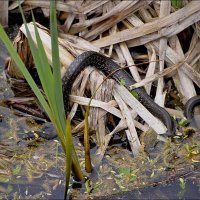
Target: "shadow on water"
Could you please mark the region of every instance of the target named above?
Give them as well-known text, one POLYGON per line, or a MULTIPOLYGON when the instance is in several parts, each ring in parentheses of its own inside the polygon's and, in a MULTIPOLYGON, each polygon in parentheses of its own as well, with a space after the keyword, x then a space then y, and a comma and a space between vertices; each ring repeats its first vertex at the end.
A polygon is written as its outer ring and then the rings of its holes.
MULTIPOLYGON (((111 145, 107 151, 106 155, 93 180, 93 189, 91 195, 84 194, 86 185, 82 189, 70 187, 70 192, 69 199, 184 199, 198 199, 200 195, 199 160, 199 134, 195 133, 193 137, 185 139, 176 143, 167 140, 165 145, 161 143, 157 144, 155 151, 148 154, 141 152, 138 157, 133 158, 129 150, 118 145, 111 145)), ((41 139, 37 139, 28 141, 21 138, 28 132, 46 131, 48 133, 55 132, 51 123, 38 121, 27 115, 21 115, 15 111, 4 107, 0 107, 0 199, 63 199, 64 187, 65 157, 60 144, 57 140, 47 141, 41 139)), ((9 86, 2 75, 0 81, 0 100, 14 95, 9 91, 9 86)), ((81 163, 84 163, 83 147, 78 137, 74 137, 74 141, 79 158, 81 163)), ((0 65, 3 66, 7 54, 4 48, 0 42, 1 53, 0 51, 0 65)), ((1 67, 0 72, 2 73, 4 67, 1 67)))
POLYGON ((185 184, 185 188, 181 188, 180 185, 180 181, 173 182, 172 184, 164 185, 153 187, 147 187, 140 189, 136 189, 132 191, 122 192, 119 194, 107 196, 99 197, 93 198, 97 200, 105 199, 103 200, 107 200, 128 199, 126 200, 135 199, 199 199, 199 182, 194 181, 191 179, 192 180, 187 180, 185 184))

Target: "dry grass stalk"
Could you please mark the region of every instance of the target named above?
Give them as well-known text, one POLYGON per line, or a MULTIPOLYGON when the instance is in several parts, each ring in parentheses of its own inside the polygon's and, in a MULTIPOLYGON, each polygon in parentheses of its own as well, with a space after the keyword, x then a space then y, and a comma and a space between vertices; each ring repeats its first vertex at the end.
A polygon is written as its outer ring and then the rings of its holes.
MULTIPOLYGON (((111 1, 105 0, 104 1, 82 0, 80 1, 57 1, 57 9, 64 17, 64 23, 59 27, 61 31, 59 40, 60 50, 60 58, 62 66, 61 71, 63 75, 65 70, 76 56, 87 50, 91 50, 103 53, 113 59, 122 66, 131 66, 130 71, 132 75, 137 82, 134 86, 139 87, 144 86, 148 93, 151 95, 152 85, 156 83, 157 91, 155 101, 163 107, 168 90, 166 90, 167 86, 164 81, 165 77, 171 77, 183 103, 189 98, 197 94, 193 84, 194 81, 200 88, 200 75, 198 69, 200 54, 200 26, 198 21, 200 20, 200 3, 197 1, 192 1, 186 4, 183 8, 176 11, 171 6, 170 1, 121 1, 115 0, 111 1), (189 49, 185 52, 177 34, 193 24, 194 34, 193 32, 189 49), (138 62, 138 58, 149 62, 149 66, 134 66, 134 63, 138 62), (142 45, 148 52, 137 53, 137 48, 142 45), (132 47, 138 47, 133 50, 132 47), (160 62, 151 62, 156 60, 160 62)), ((133 154, 136 155, 140 145, 135 128, 136 127, 143 131, 148 130, 148 123, 158 134, 162 134, 166 132, 166 127, 156 118, 149 113, 124 87, 120 86, 114 82, 106 81, 96 95, 97 99, 92 101, 91 107, 95 107, 90 113, 90 121, 91 127, 95 128, 99 134, 97 137, 99 142, 99 148, 93 161, 97 166, 102 159, 111 138, 116 132, 126 129, 127 136, 130 141, 134 139, 134 142, 130 142, 133 154), (110 113, 120 119, 114 130, 108 132, 107 125, 106 113, 110 113), (147 123, 143 125, 137 121, 137 114, 147 123)), ((96 87, 105 77, 98 73, 94 68, 90 68, 81 73, 75 82, 70 100, 74 102, 71 113, 72 119, 75 115, 79 105, 87 105, 89 98, 83 97, 86 90, 94 91, 96 87)), ((40 26, 40 33, 51 63, 51 52, 49 31, 40 26)), ((36 7, 49 8, 49 1, 26 0, 23 5, 25 6, 30 5, 36 7)), ((166 108, 170 114, 182 117, 183 113, 175 108, 173 109, 166 108)), ((74 128, 73 132, 81 131, 84 125, 82 121, 74 128)), ((33 25, 29 24, 30 31, 33 31, 33 25)), ((21 31, 26 34, 22 26, 21 31)))
POLYGON ((121 95, 120 95, 118 90, 114 90, 114 94, 113 94, 117 103, 118 103, 120 109, 123 117, 126 123, 129 130, 130 131, 126 132, 127 134, 128 139, 130 142, 131 148, 133 155, 137 155, 139 151, 140 146, 140 142, 137 134, 133 120, 130 112, 127 106, 123 100, 122 101, 121 95))
MULTIPOLYGON (((183 61, 183 57, 174 50, 168 46, 166 50, 166 61, 167 61, 171 64, 176 64, 183 61)), ((185 92, 183 89, 178 92, 183 96, 181 97, 184 97, 186 99, 192 98, 191 97, 196 95, 196 92, 194 90, 194 86, 191 85, 191 80, 189 85, 190 87, 190 91, 186 90, 185 92)), ((182 78, 182 84, 181 81, 181 75, 182 75, 180 71, 179 72, 179 78, 182 89, 184 84, 185 85, 184 81, 183 80, 182 78)), ((156 42, 154 42, 154 46, 157 51, 158 51, 159 44, 156 42)), ((182 65, 181 67, 185 68, 186 63, 183 63, 183 67, 182 65)))
MULTIPOLYGON (((144 80, 146 79, 146 80, 150 78, 155 72, 156 65, 157 63, 155 62, 156 58, 156 54, 154 49, 152 46, 152 54, 150 51, 149 54, 151 53, 151 55, 149 55, 150 59, 148 60, 150 60, 149 67, 148 67, 146 75, 144 80)), ((150 82, 147 84, 142 85, 145 86, 146 91, 149 95, 151 90, 152 85, 152 81, 148 81, 150 82)), ((141 83, 141 81, 136 81, 139 83, 141 83)))
MULTIPOLYGON (((78 10, 76 6, 75 1, 70 1, 69 3, 67 2, 57 1, 56 4, 57 10, 62 11, 69 13, 81 14, 79 13, 82 13, 78 10)), ((34 0, 26 0, 23 5, 28 6, 30 7, 28 8, 35 7, 48 8, 49 10, 50 6, 50 1, 46 1, 34 0)))
POLYGON ((129 64, 127 65, 132 67, 129 68, 132 75, 137 82, 141 81, 141 78, 138 72, 137 67, 136 67, 133 59, 127 46, 125 42, 121 42, 123 43, 120 43, 120 47, 122 51, 122 52, 127 64, 129 64))
MULTIPOLYGON (((119 5, 115 6, 118 7, 118 12, 116 12, 114 16, 110 17, 106 20, 101 23, 93 30, 84 35, 84 38, 90 41, 95 38, 101 33, 109 29, 115 24, 121 21, 144 6, 148 5, 151 1, 152 0, 148 0, 143 2, 139 1, 123 1, 118 4, 126 4, 125 5, 126 9, 122 11, 120 5, 118 6, 119 5)), ((124 9, 124 5, 123 6, 124 9)))
POLYGON ((140 37, 151 34, 156 32, 156 34, 147 42, 166 36, 172 36, 172 34, 177 34, 177 33, 182 31, 183 30, 187 27, 200 20, 200 2, 196 3, 197 2, 192 1, 182 9, 179 10, 167 16, 145 24, 143 26, 125 30, 117 33, 111 36, 108 36, 98 40, 96 40, 92 43, 97 46, 99 47, 103 47, 125 41, 128 41, 132 39, 140 39, 140 37), (170 28, 173 27, 173 30, 170 28), (169 32, 167 31, 170 30, 169 32))
MULTIPOLYGON (((48 31, 42 26, 37 25, 39 26, 39 28, 38 30, 42 41, 48 58, 50 63, 52 62, 51 57, 51 43, 50 39, 51 39, 48 31)), ((64 49, 63 45, 59 45, 60 56, 61 68, 62 66, 61 71, 63 75, 65 71, 65 67, 70 65, 69 64, 74 60, 74 58, 69 52, 64 49)), ((36 42, 35 34, 34 29, 34 27, 32 23, 30 23, 29 22, 28 27, 33 38, 34 42, 36 42)), ((25 36, 26 34, 25 28, 23 25, 20 29, 23 33, 25 36)))
POLYGON ((159 134, 164 134, 166 131, 167 130, 165 126, 156 118, 135 98, 134 99, 131 93, 123 87, 119 85, 115 85, 115 87, 114 89, 118 91, 121 97, 125 102, 125 103, 129 106, 146 122, 159 134))
POLYGON ((131 87, 136 88, 141 87, 146 85, 154 81, 167 75, 171 73, 176 70, 184 64, 184 62, 179 63, 177 64, 162 70, 162 71, 156 73, 150 76, 149 76, 141 81, 137 83, 136 83, 131 87))
MULTIPOLYGON (((166 93, 166 90, 164 93, 164 81, 163 77, 162 77, 158 79, 158 86, 156 91, 155 102, 159 105, 163 107, 164 105, 166 93)), ((165 54, 167 46, 167 38, 164 37, 160 39, 159 46, 159 71, 160 71, 164 70, 164 66, 165 62, 164 63, 165 58, 165 54)), ((160 18, 168 16, 170 14, 171 2, 169 1, 161 1, 159 17, 160 18)))
MULTIPOLYGON (((112 100, 106 103, 104 102, 93 99, 91 102, 91 107, 95 107, 100 108, 104 110, 104 112, 99 116, 100 118, 106 114, 107 112, 121 119, 123 118, 120 111, 116 108, 118 104, 117 105, 116 101, 112 100)), ((90 99, 88 98, 82 97, 80 96, 70 95, 70 100, 75 103, 86 106, 88 105, 90 99)), ((135 120, 134 121, 134 123, 137 128, 143 131, 147 130, 147 126, 140 123, 135 120)), ((116 129, 116 131, 120 131, 126 128, 127 128, 127 126, 123 119, 122 121, 119 122, 120 126, 116 129), (118 128, 121 127, 120 129, 118 128)), ((133 120, 136 116, 135 115, 135 112, 131 111, 131 113, 133 120)), ((83 129, 83 125, 82 124, 82 128, 81 131, 83 129)), ((177 115, 180 116, 181 114, 177 115)), ((81 127, 79 126, 78 126, 79 128, 81 127)), ((76 132, 75 129, 74 131, 76 132)))
POLYGON ((7 27, 8 25, 8 5, 9 1, 0 1, 0 14, 1 12, 0 19, 0 23, 3 25, 1 26, 7 27))

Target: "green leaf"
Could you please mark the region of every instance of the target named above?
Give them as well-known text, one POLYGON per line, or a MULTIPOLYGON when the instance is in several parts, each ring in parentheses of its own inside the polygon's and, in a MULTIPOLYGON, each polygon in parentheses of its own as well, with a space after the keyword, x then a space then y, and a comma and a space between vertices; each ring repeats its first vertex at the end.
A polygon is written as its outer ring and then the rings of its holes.
POLYGON ((180 126, 185 127, 189 122, 185 117, 181 119, 178 123, 180 126))
POLYGON ((119 175, 124 176, 130 176, 131 174, 130 168, 119 168, 119 175))
POLYGON ((13 169, 12 170, 12 174, 14 175, 18 175, 20 173, 21 169, 21 165, 15 165, 17 166, 13 169))
POLYGON ((131 93, 137 100, 138 98, 138 93, 134 90, 132 90, 131 93))
POLYGON ((184 191, 186 184, 183 178, 179 178, 181 190, 182 188, 184 191))
POLYGON ((172 6, 177 9, 184 7, 183 6, 183 0, 171 0, 172 6))
POLYGON ((5 183, 9 182, 10 180, 10 179, 4 176, 0 176, 0 182, 5 183))
POLYGON ((56 107, 58 111, 59 116, 58 116, 62 127, 64 127, 66 126, 65 115, 64 104, 63 100, 62 85, 61 75, 60 68, 60 60, 59 53, 58 42, 57 38, 58 38, 57 28, 56 9, 55 1, 52 1, 51 4, 50 23, 51 33, 52 41, 51 39, 52 51, 52 64, 53 68, 54 86, 54 94, 56 107))
POLYGON ((123 191, 127 191, 129 190, 125 187, 121 185, 119 185, 119 186, 122 192, 123 191))
POLYGON ((50 111, 49 113, 47 112, 45 106, 44 108, 55 127, 60 139, 61 139, 61 142, 64 141, 64 137, 65 127, 62 127, 58 116, 58 111, 56 110, 55 101, 54 102, 55 96, 53 91, 54 85, 53 76, 44 48, 38 32, 33 14, 32 15, 35 33, 37 43, 38 47, 35 45, 27 25, 21 6, 19 5, 26 31, 29 44, 37 70, 43 89, 47 99, 47 103, 50 107, 49 106, 50 111))
MULTIPOLYGON (((69 183, 72 164, 73 162, 73 170, 75 177, 80 180, 84 179, 73 144, 69 116, 66 123, 62 91, 62 83, 60 71, 60 63, 59 58, 58 43, 57 39, 58 35, 57 31, 56 14, 55 0, 52 0, 51 3, 50 15, 52 39, 52 58, 53 68, 50 66, 37 28, 33 14, 32 15, 37 45, 34 42, 28 27, 20 4, 19 3, 20 12, 21 12, 29 44, 34 61, 45 94, 45 98, 28 71, 26 67, 22 61, 16 50, 9 39, 2 26, 0 24, 0 37, 3 42, 8 50, 8 51, 25 78, 44 109, 52 122, 60 139, 63 148, 66 155, 66 196, 69 183)), ((13 171, 14 174, 18 174, 21 169, 18 165, 13 171)))
POLYGON ((192 162, 195 163, 199 163, 200 161, 200 160, 198 160, 192 159, 192 162))
POLYGON ((153 170, 150 176, 150 178, 154 177, 155 172, 153 171, 155 170, 153 170))
POLYGON ((125 81, 124 79, 120 79, 120 83, 119 81, 120 85, 124 86, 126 82, 125 81))
POLYGON ((137 180, 137 176, 135 174, 131 174, 130 181, 133 182, 137 180))
POLYGON ((93 184, 92 185, 92 180, 90 179, 88 179, 85 183, 86 190, 87 194, 90 194, 93 188, 92 186, 93 184))

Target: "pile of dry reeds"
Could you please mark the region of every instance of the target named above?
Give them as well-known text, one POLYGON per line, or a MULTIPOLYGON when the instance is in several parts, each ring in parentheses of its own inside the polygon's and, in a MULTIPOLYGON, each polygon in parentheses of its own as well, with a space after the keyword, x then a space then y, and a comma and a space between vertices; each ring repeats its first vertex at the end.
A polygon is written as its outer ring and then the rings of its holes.
MULTIPOLYGON (((61 67, 62 75, 75 57, 85 51, 90 50, 100 52, 115 60, 120 66, 131 66, 130 72, 136 81, 135 87, 139 87, 144 86, 148 94, 153 94, 156 103, 165 108, 166 102, 166 96, 170 91, 170 84, 166 84, 165 78, 171 82, 177 92, 177 96, 183 104, 190 98, 196 95, 194 84, 200 87, 199 61, 200 55, 200 25, 198 21, 200 20, 200 1, 185 1, 183 7, 178 9, 172 8, 170 0, 161 1, 155 0, 129 0, 125 1, 115 0, 104 0, 100 1, 92 0, 85 0, 73 1, 61 0, 57 2, 57 7, 60 35, 59 42, 61 67), (189 31, 189 36, 184 40, 177 36, 180 32, 186 35, 189 31), (180 43, 186 41, 189 47, 185 50, 185 44, 180 43), (142 65, 135 65, 135 63, 147 63, 142 65)), ((150 126, 159 134, 165 133, 166 127, 137 101, 124 87, 109 79, 103 83, 91 104, 90 117, 90 128, 96 130, 99 144, 99 150, 97 154, 103 155, 110 139, 117 132, 125 128, 134 156, 138 153, 140 147, 140 143, 136 129, 146 131, 150 126), (107 113, 110 113, 120 119, 114 130, 110 132, 107 127, 107 113), (138 121, 137 114, 146 122, 145 124, 138 121)), ((73 105, 71 112, 72 119, 76 113, 78 105, 87 105, 90 99, 84 95, 86 89, 94 92, 96 87, 102 82, 105 77, 93 68, 88 68, 82 72, 75 82, 71 98, 73 105)), ((25 10, 31 8, 41 7, 45 16, 48 16, 50 1, 24 0, 22 4, 25 10)), ((39 31, 47 53, 50 63, 51 61, 51 51, 49 31, 38 24, 39 31)), ((183 113, 180 107, 173 106, 173 109, 166 108, 171 115, 182 117, 183 113)), ((79 131, 83 129, 83 121, 74 128, 74 131, 79 131)), ((30 22, 29 27, 34 38, 33 26, 30 22)), ((22 25, 20 34, 26 34, 24 27, 22 25)), ((23 43, 20 43, 21 47, 17 49, 22 50, 23 43)))

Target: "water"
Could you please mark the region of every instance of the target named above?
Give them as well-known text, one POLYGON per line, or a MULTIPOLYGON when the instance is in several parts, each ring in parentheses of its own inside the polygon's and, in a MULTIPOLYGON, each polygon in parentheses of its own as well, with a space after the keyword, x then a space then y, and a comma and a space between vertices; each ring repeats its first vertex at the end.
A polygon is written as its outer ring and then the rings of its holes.
MULTIPOLYGON (((200 184, 199 180, 193 180, 192 178, 185 181, 185 188, 181 188, 179 180, 167 185, 162 185, 154 187, 146 187, 139 189, 134 189, 133 191, 125 192, 120 193, 122 194, 107 196, 109 197, 104 196, 103 198, 101 197, 97 197, 95 198, 96 200, 101 199, 108 200, 125 199, 129 200, 134 199, 189 199, 200 199, 199 192, 199 188, 200 184)), ((198 176, 199 178, 199 173, 198 176)))
MULTIPOLYGON (((6 49, 1 40, 0 41, 0 66, 3 66, 6 58, 7 57, 7 53, 6 49)), ((4 67, 0 67, 1 73, 3 69, 3 68, 4 67)))

